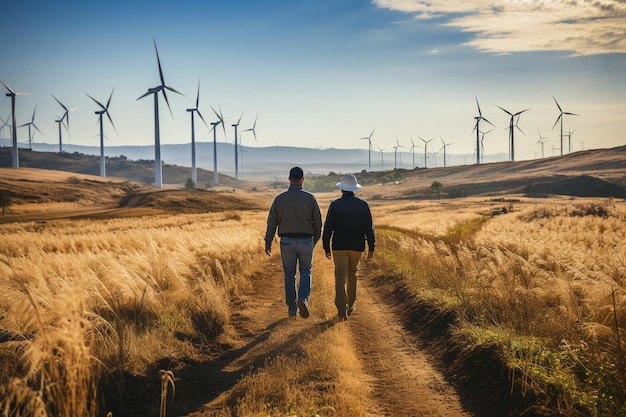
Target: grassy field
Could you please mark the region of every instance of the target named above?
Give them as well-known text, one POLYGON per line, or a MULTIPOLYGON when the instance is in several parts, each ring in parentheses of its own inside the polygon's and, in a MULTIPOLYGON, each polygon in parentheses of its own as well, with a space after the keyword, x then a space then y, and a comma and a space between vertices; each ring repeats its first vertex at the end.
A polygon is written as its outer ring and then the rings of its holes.
MULTIPOLYGON (((155 410, 165 417, 167 401, 176 385, 174 368, 186 363, 214 359, 220 350, 237 345, 240 331, 232 325, 257 279, 268 272, 262 245, 266 214, 275 191, 244 192, 156 191, 119 181, 94 184, 91 177, 60 175, 48 184, 29 181, 30 194, 67 195, 66 183, 77 195, 71 199, 49 198, 39 202, 14 198, 10 213, 0 225, 0 363, 0 414, 5 415, 103 416, 144 415, 155 410)), ((478 197, 435 200, 406 200, 393 195, 397 188, 382 185, 372 186, 362 193, 371 200, 378 237, 376 260, 364 274, 409 291, 412 298, 453 314, 452 326, 445 330, 471 361, 471 353, 489 348, 508 370, 509 394, 535 398, 529 415, 618 416, 626 414, 626 365, 623 360, 626 292, 626 202, 614 199, 554 196, 534 199, 517 194, 494 199, 478 197)), ((256 364, 259 371, 242 376, 219 411, 201 415, 227 416, 276 415, 363 415, 368 390, 356 376, 361 368, 351 341, 335 327, 325 332, 299 338, 289 351, 256 364), (314 375, 316 384, 296 383, 301 375, 314 375)), ((332 301, 316 306, 325 318, 333 315, 332 301)), ((323 193, 318 195, 323 212, 336 193, 323 193)), ((331 300, 332 282, 320 282, 318 288, 331 300)), ((468 372, 468 363, 456 363, 456 372, 468 372)), ((480 378, 481 369, 471 371, 480 378)))

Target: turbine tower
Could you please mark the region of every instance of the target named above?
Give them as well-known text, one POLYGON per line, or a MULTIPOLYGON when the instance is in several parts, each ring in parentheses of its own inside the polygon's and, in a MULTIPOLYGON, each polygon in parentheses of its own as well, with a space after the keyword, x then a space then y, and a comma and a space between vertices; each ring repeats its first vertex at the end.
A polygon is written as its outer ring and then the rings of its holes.
POLYGON ((19 126, 19 127, 23 127, 28 126, 28 131, 29 149, 32 149, 32 145, 34 134, 36 132, 33 132, 31 137, 31 126, 35 128, 39 133, 43 134, 34 123, 35 117, 36 107, 36 105, 30 122, 24 124, 19 126))
POLYGON ((211 122, 212 128, 211 126, 210 132, 212 129, 214 136, 213 144, 214 168, 214 184, 217 185, 218 183, 217 157, 216 133, 216 127, 221 123, 224 129, 224 134, 226 138, 226 133, 224 125, 223 115, 222 114, 221 107, 219 107, 220 111, 219 114, 211 105, 211 108, 214 112, 218 119, 218 122, 211 122))
POLYGON ((191 178, 193 183, 196 184, 197 182, 196 153, 195 140, 195 129, 194 112, 198 112, 198 115, 207 127, 208 129, 208 126, 198 108, 199 104, 200 79, 198 82, 197 96, 195 106, 196 107, 187 109, 187 110, 191 115, 191 152, 192 172, 192 176, 191 178))
POLYGON ((243 111, 238 120, 237 123, 230 125, 235 128, 234 129, 234 138, 235 138, 234 142, 235 148, 234 146, 235 152, 235 179, 239 179, 238 170, 238 158, 239 154, 238 145, 238 132, 237 132, 241 119, 243 115, 243 111))
POLYGON ((149 88, 148 91, 137 99, 137 101, 151 94, 154 96, 154 114, 155 136, 155 188, 162 188, 162 173, 161 158, 160 139, 159 118, 158 93, 162 92, 171 115, 173 116, 166 93, 166 89, 173 92, 184 96, 184 95, 172 87, 165 84, 164 77, 157 48, 156 41, 153 39, 156 54, 159 73, 160 83, 157 87, 149 88))
POLYGON ((429 142, 435 139, 436 138, 432 138, 428 140, 426 140, 418 136, 425 144, 424 155, 424 165, 426 169, 427 167, 427 146, 429 142))
POLYGON ((6 94, 7 97, 11 97, 12 124, 12 168, 19 168, 19 158, 17 138, 16 119, 16 110, 15 100, 16 96, 26 95, 31 93, 21 92, 16 92, 10 88, 7 84, 0 80, 3 85, 8 91, 6 94))
POLYGON ((374 128, 368 137, 358 138, 358 140, 368 140, 368 172, 372 171, 371 170, 371 158, 372 144, 371 139, 373 134, 375 130, 375 128, 374 128))
MULTIPOLYGON (((563 134, 563 123, 564 115, 580 116, 576 114, 568 112, 564 112, 555 97, 553 95, 553 98, 557 106, 559 111, 559 115, 556 120, 554 124, 552 130, 560 120, 560 150, 562 156, 564 147, 563 140, 564 135, 563 134)), ((571 153, 571 148, 569 150, 571 153)))
POLYGON ((103 115, 106 114, 116 132, 118 132, 113 122, 108 110, 110 105, 114 88, 113 88, 107 101, 106 106, 104 105, 88 94, 85 94, 99 106, 101 110, 95 111, 94 113, 99 116, 100 140, 100 177, 106 177, 104 146, 103 119, 103 115))
POLYGON ((480 139, 479 137, 480 133, 479 124, 481 120, 483 120, 488 123, 495 127, 492 123, 482 116, 481 110, 476 95, 475 97, 478 110, 478 116, 474 117, 476 121, 474 128, 472 132, 475 130, 476 132, 476 163, 479 164, 481 163, 480 146, 480 139))
POLYGON ((518 117, 517 123, 519 120, 519 116, 524 112, 528 111, 530 108, 520 111, 514 114, 503 108, 497 105, 496 106, 505 112, 510 115, 509 132, 509 141, 510 161, 515 161, 514 154, 514 128, 517 128, 523 135, 523 131, 518 127, 516 121, 515 123, 513 118, 518 117))
POLYGON ((69 136, 69 111, 73 110, 75 109, 69 109, 63 104, 53 95, 51 93, 51 95, 64 110, 64 111, 63 115, 58 119, 60 120, 54 120, 59 123, 59 153, 63 152, 62 147, 62 132, 60 126, 62 122, 66 128, 68 132, 68 138, 69 136), (64 124, 64 120, 66 121, 64 124))

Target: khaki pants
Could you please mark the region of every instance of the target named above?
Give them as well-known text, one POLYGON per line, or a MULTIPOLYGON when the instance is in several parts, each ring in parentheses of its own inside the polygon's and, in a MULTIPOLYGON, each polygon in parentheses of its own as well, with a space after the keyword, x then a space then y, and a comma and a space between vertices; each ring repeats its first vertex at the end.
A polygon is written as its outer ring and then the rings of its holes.
POLYGON ((346 310, 354 305, 356 297, 357 278, 356 274, 359 262, 363 252, 351 250, 333 250, 333 257, 335 268, 335 288, 336 292, 335 299, 335 304, 338 310, 338 314, 341 316, 346 316, 346 310))

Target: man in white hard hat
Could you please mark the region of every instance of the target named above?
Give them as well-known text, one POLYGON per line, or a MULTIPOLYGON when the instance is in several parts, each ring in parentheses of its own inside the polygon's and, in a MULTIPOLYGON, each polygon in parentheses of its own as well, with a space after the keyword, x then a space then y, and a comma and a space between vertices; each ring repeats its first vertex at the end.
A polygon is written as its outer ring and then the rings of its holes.
POLYGON ((367 242, 368 249, 367 258, 372 258, 375 247, 375 234, 371 212, 367 202, 355 196, 354 192, 361 188, 355 176, 348 172, 336 185, 342 192, 342 197, 330 203, 324 226, 322 237, 323 246, 327 259, 334 259, 335 269, 335 302, 340 320, 346 320, 355 308, 357 281, 356 272, 367 242), (331 238, 332 240, 332 255, 331 252, 331 238))

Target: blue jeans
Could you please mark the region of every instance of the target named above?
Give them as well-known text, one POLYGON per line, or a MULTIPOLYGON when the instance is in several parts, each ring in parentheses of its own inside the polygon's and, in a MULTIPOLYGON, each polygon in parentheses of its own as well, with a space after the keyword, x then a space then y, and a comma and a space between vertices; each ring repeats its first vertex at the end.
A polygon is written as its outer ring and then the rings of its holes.
POLYGON ((284 274, 285 294, 289 315, 296 315, 297 311, 297 301, 303 301, 308 302, 311 290, 312 274, 312 261, 314 249, 314 242, 313 237, 307 238, 300 238, 280 237, 280 248, 284 274), (298 268, 300 273, 300 279, 298 288, 296 292, 296 268, 298 268))

